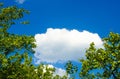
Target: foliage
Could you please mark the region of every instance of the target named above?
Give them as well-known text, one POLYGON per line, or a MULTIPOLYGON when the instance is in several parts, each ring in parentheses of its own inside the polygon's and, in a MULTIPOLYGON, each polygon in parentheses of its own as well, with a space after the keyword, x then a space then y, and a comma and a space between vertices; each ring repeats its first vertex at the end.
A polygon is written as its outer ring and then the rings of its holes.
MULTIPOLYGON (((109 36, 103 39, 104 45, 103 43, 103 48, 95 48, 94 42, 91 43, 89 48, 86 51, 86 58, 82 59, 80 59, 80 62, 82 62, 82 67, 79 75, 81 79, 110 79, 108 78, 116 79, 120 79, 120 34, 116 33, 110 32, 109 36)), ((68 62, 65 67, 66 67, 66 72, 71 75, 73 75, 73 79, 75 78, 74 75, 78 70, 77 66, 76 66, 70 61, 68 61, 68 62)))
POLYGON ((120 79, 120 34, 115 33, 117 34, 111 32, 108 37, 103 39, 104 43, 104 48, 102 48, 96 49, 94 43, 91 43, 89 48, 90 49, 86 50, 86 59, 81 59, 82 64, 82 68, 80 73, 80 77, 84 79, 90 79, 99 78, 106 79, 111 78, 116 79, 120 79), (94 70, 97 69, 98 73, 92 73, 92 70, 94 70))
POLYGON ((10 78, 14 79, 18 78, 16 79, 51 79, 53 76, 52 75, 55 69, 53 68, 47 68, 49 67, 42 65, 44 64, 41 64, 37 67, 35 67, 35 66, 31 64, 32 59, 30 58, 29 60, 28 55, 29 54, 25 53, 21 55, 17 53, 15 55, 11 56, 8 58, 5 57, 5 55, 0 55, 1 59, 2 60, 0 60, 2 64, 1 63, 0 74, 0 79, 12 79, 10 78), (23 59, 24 57, 24 59, 23 63, 19 62, 23 59), (47 72, 44 72, 44 68, 46 71, 47 72))
MULTIPOLYGON (((21 35, 12 34, 7 32, 8 29, 14 24, 15 24, 16 20, 22 19, 25 13, 29 14, 28 13, 30 12, 22 8, 19 8, 16 6, 3 7, 3 5, 4 4, 0 3, 0 79, 67 79, 67 76, 60 77, 59 75, 53 76, 53 74, 55 71, 55 69, 53 68, 48 67, 48 65, 46 65, 40 64, 39 66, 35 66, 31 63, 33 58, 29 57, 29 53, 35 53, 33 52, 35 51, 31 50, 37 46, 34 44, 35 41, 33 36, 21 35)), ((24 24, 28 24, 29 22, 27 21, 25 21, 20 23, 24 24)))
POLYGON ((68 61, 65 66, 67 74, 68 75, 70 76, 70 79, 74 79, 75 77, 76 72, 78 71, 78 67, 74 65, 71 61, 68 61))

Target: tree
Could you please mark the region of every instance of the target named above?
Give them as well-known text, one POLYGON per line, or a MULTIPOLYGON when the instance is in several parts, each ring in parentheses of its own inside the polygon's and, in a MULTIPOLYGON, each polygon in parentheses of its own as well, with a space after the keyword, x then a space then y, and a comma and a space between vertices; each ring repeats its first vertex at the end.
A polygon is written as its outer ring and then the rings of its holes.
MULTIPOLYGON (((33 36, 22 35, 12 34, 7 32, 8 29, 14 24, 15 24, 15 21, 20 19, 23 18, 25 13, 29 13, 30 12, 22 8, 19 8, 16 6, 3 7, 3 5, 4 4, 0 3, 0 79, 53 79, 62 79, 62 77, 58 76, 57 77, 59 78, 56 78, 56 76, 53 76, 54 71, 55 73, 55 68, 52 68, 48 67, 48 65, 41 64, 37 66, 35 66, 30 62, 32 62, 32 58, 31 56, 30 58, 28 53, 34 53, 33 48, 37 47, 36 46, 34 42, 35 42, 35 40, 33 36)), ((29 22, 27 21, 25 21, 20 23, 24 24, 28 24, 29 22)), ((63 77, 63 79, 67 79, 67 77, 63 77)))
POLYGON ((67 75, 71 76, 68 78, 72 79, 75 79, 75 75, 78 70, 78 67, 75 65, 70 61, 68 61, 65 66, 67 74, 67 75))
POLYGON ((82 66, 80 74, 80 77, 84 79, 90 79, 99 78, 106 79, 111 78, 116 79, 120 79, 120 34, 111 32, 110 33, 108 37, 103 39, 104 44, 104 48, 102 48, 96 49, 94 43, 91 43, 89 49, 86 50, 86 59, 81 59, 80 61, 82 62, 82 66), (95 73, 94 72, 92 73, 93 70, 97 70, 99 72, 95 73))

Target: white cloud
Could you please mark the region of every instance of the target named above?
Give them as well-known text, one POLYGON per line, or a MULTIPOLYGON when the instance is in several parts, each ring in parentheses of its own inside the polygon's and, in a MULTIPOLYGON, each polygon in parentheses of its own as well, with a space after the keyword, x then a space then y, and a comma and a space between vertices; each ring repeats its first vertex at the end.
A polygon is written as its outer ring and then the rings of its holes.
POLYGON ((65 70, 61 68, 56 67, 50 64, 48 65, 46 66, 45 64, 44 67, 45 68, 44 70, 46 73, 46 67, 49 68, 55 68, 55 73, 54 71, 53 76, 60 75, 58 76, 64 77, 62 76, 67 75, 65 70))
MULTIPOLYGON (((51 68, 49 69, 53 68, 51 69, 55 68, 55 72, 53 72, 53 76, 59 75, 61 77, 65 76, 66 75, 67 75, 65 70, 61 68, 56 67, 50 64, 46 65, 44 65, 43 68, 43 73, 44 73, 48 70, 45 70, 51 68)), ((37 69, 35 69, 35 70, 37 74, 37 69)), ((51 73, 52 73, 52 72, 51 71, 51 73)))
POLYGON ((50 68, 51 69, 52 68, 53 70, 54 66, 52 65, 44 65, 43 72, 45 73, 47 68, 48 70, 50 68))
POLYGON ((62 77, 66 75, 67 75, 65 70, 64 69, 55 67, 56 70, 55 71, 53 74, 54 76, 58 75, 62 77))
POLYGON ((24 0, 16 0, 17 3, 22 4, 26 1, 24 0))
POLYGON ((37 60, 37 63, 44 62, 50 63, 63 62, 70 60, 76 61, 77 60, 80 58, 84 58, 85 56, 85 51, 89 46, 90 43, 93 42, 95 43, 96 47, 102 47, 103 42, 102 41, 98 34, 97 33, 93 33, 83 30, 85 31, 80 32, 77 30, 58 29, 56 29, 48 28, 46 33, 40 34, 36 34, 35 37, 37 46, 34 50, 37 52, 34 54, 37 60))

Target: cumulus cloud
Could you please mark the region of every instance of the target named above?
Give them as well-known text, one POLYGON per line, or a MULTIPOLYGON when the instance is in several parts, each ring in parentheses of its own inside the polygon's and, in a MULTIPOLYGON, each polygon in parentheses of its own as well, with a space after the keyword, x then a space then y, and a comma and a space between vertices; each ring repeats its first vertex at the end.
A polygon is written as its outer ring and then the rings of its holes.
MULTIPOLYGON (((55 68, 55 72, 53 73, 53 77, 54 76, 58 75, 62 77, 66 75, 67 75, 65 70, 61 68, 59 68, 49 64, 47 67, 48 68, 55 68)), ((46 69, 43 70, 46 71, 46 69)), ((45 64, 44 66, 46 66, 45 64)))
POLYGON ((22 4, 26 1, 24 0, 16 0, 17 3, 22 4))
POLYGON ((85 51, 89 46, 90 43, 93 42, 95 43, 96 47, 100 48, 100 46, 101 48, 103 43, 100 37, 97 33, 92 33, 88 31, 85 31, 85 30, 81 32, 77 30, 73 29, 73 30, 62 29, 58 29, 48 28, 46 32, 47 33, 40 34, 36 34, 35 37, 36 42, 35 42, 37 46, 34 50, 37 52, 33 55, 36 57, 37 61, 37 63, 43 62, 52 63, 61 62, 65 62, 69 60, 71 60, 75 61, 79 59, 80 58, 84 58, 85 56, 85 51))
MULTIPOLYGON (((66 75, 67 75, 65 70, 61 68, 56 67, 50 64, 46 65, 44 65, 43 68, 43 73, 46 73, 47 69, 51 68, 49 69, 53 68, 51 69, 55 68, 55 72, 53 72, 53 76, 59 75, 61 77, 65 76, 66 75)), ((35 70, 37 74, 37 69, 35 69, 35 70)), ((52 73, 52 72, 51 71, 51 73, 52 73)))
POLYGON ((53 74, 54 76, 58 75, 62 77, 66 75, 67 75, 65 70, 64 69, 55 67, 55 72, 53 74))

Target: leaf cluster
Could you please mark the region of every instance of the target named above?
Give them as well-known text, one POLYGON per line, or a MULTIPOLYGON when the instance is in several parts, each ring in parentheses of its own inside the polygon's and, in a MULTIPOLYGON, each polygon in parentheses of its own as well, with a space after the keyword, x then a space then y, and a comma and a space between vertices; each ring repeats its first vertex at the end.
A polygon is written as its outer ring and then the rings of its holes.
POLYGON ((91 43, 89 48, 88 49, 87 51, 86 49, 86 59, 82 59, 80 60, 82 63, 82 68, 80 73, 80 77, 83 78, 87 78, 89 77, 90 79, 99 78, 103 78, 107 79, 108 78, 119 79, 120 77, 120 34, 111 32, 108 37, 103 39, 104 43, 104 48, 102 48, 96 49, 94 43, 91 43), (95 69, 98 69, 98 71, 95 75, 95 73, 93 74, 89 72, 95 69), (102 71, 101 73, 99 70, 99 69, 102 71))
MULTIPOLYGON (((27 14, 30 12, 22 8, 19 8, 16 6, 3 7, 3 5, 4 4, 0 3, 0 79, 67 79, 67 76, 60 77, 62 76, 56 75, 54 77, 53 73, 55 72, 55 68, 51 68, 46 65, 42 64, 38 65, 39 66, 34 66, 32 63, 32 57, 29 56, 29 53, 34 53, 33 48, 35 48, 36 47, 35 42, 35 40, 33 36, 22 35, 12 34, 7 32, 8 29, 18 20, 22 18, 26 12, 27 14)), ((30 23, 27 21, 26 23, 25 21, 20 23, 25 24, 30 23)))

